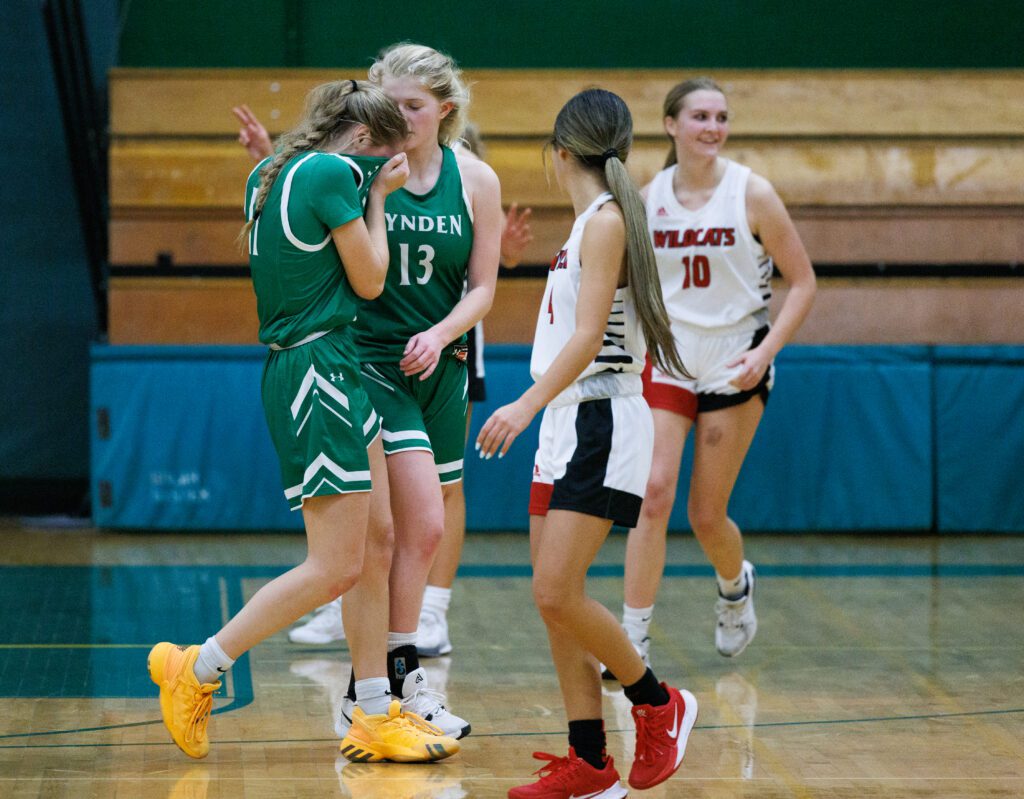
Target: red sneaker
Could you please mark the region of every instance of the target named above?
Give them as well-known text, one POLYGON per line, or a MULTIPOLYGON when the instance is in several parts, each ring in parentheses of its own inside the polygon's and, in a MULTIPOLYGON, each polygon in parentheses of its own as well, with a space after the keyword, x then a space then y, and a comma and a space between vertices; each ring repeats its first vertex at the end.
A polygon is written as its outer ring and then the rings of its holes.
POLYGON ((509 799, 620 799, 627 796, 627 791, 621 784, 619 775, 611 757, 607 757, 604 768, 599 770, 577 756, 570 746, 568 757, 559 757, 546 753, 534 752, 533 758, 549 762, 536 772, 541 778, 533 783, 512 788, 508 793, 509 799))
POLYGON ((653 787, 668 779, 681 765, 685 751, 688 737, 697 719, 698 707, 695 697, 687 690, 681 691, 661 683, 670 696, 669 703, 660 706, 640 705, 632 707, 632 713, 636 728, 636 746, 634 762, 630 772, 628 782, 630 786, 639 790, 653 787))

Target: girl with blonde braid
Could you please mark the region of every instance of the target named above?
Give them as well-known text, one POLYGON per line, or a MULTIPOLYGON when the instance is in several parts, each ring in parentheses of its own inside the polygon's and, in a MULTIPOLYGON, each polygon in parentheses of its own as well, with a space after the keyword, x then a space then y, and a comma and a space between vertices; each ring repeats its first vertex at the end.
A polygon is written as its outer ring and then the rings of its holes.
MULTIPOLYGON (((390 558, 387 478, 378 417, 362 387, 351 328, 359 301, 381 294, 389 257, 384 208, 385 198, 403 185, 409 175, 405 154, 393 155, 407 135, 405 120, 391 101, 374 85, 352 81, 326 83, 310 92, 303 122, 280 139, 277 153, 261 162, 247 180, 244 237, 248 243, 262 342, 269 347, 262 380, 262 399, 271 436, 279 458, 285 497, 303 516, 309 546, 306 560, 258 590, 240 612, 203 644, 184 647, 165 642, 155 645, 148 657, 149 676, 159 686, 162 717, 176 744, 190 757, 203 758, 209 751, 207 724, 220 678, 244 652, 318 606, 374 580, 386 582, 390 558)), ((429 761, 455 754, 459 744, 417 718, 405 715, 389 694, 384 658, 385 624, 349 633, 352 654, 362 677, 353 723, 340 748, 349 759, 429 761)))

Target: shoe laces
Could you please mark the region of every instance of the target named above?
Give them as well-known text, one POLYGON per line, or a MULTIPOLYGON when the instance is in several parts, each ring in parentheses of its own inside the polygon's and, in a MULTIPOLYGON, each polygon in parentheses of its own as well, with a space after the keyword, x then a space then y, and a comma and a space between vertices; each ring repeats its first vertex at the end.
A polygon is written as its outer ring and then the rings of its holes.
POLYGON ((200 740, 205 736, 212 709, 213 699, 213 693, 220 686, 220 682, 201 686, 194 694, 198 695, 193 697, 193 707, 186 730, 185 741, 194 742, 200 740))
POLYGON ((405 703, 412 709, 411 712, 422 716, 431 715, 436 715, 439 711, 446 711, 444 694, 428 687, 420 687, 407 698, 405 703), (428 708, 424 713, 420 709, 424 707, 428 708))
POLYGON ((434 736, 443 736, 444 732, 437 726, 429 722, 417 713, 409 711, 403 711, 402 716, 408 723, 422 731, 434 736))
POLYGON ((547 780, 554 783, 567 785, 572 781, 573 777, 584 761, 576 755, 571 749, 569 754, 564 757, 542 752, 534 752, 533 757, 538 760, 549 761, 544 765, 533 774, 540 777, 542 781, 547 780))
POLYGON ((740 599, 730 601, 720 596, 716 603, 716 611, 719 618, 719 625, 724 627, 737 628, 744 626, 743 616, 747 606, 747 597, 745 596, 740 599))

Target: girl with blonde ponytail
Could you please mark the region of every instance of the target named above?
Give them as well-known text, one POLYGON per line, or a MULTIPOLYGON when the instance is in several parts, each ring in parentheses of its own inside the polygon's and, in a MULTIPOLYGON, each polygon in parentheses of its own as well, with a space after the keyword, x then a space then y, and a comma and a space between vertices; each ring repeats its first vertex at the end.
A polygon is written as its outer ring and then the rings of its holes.
MULTIPOLYGON (((176 744, 190 757, 205 758, 210 746, 207 730, 214 692, 233 663, 256 644, 345 592, 383 591, 374 620, 386 616, 390 523, 380 419, 362 387, 351 327, 360 299, 380 294, 389 262, 383 201, 408 178, 406 156, 393 154, 406 135, 406 124, 397 109, 377 87, 352 81, 336 81, 313 90, 301 125, 281 138, 277 154, 264 160, 249 177, 245 200, 247 237, 259 319, 259 339, 269 347, 262 378, 262 399, 271 437, 279 458, 285 498, 303 516, 309 548, 304 562, 263 586, 223 628, 200 645, 156 644, 147 658, 150 677, 159 686, 162 717, 176 744)), ((353 659, 363 676, 352 724, 340 746, 342 754, 359 760, 385 760, 400 752, 404 759, 431 761, 457 753, 459 745, 419 719, 407 718, 389 695, 385 658, 386 631, 380 621, 355 625, 348 636, 353 659)))
POLYGON ((539 410, 544 409, 529 506, 534 597, 547 630, 569 721, 569 755, 536 755, 547 762, 539 781, 510 790, 511 799, 559 796, 626 796, 619 775, 605 749, 599 660, 616 670, 633 705, 637 746, 628 784, 637 789, 651 788, 669 778, 681 764, 688 737, 697 717, 697 702, 691 693, 660 683, 640 657, 612 614, 585 593, 586 572, 613 524, 636 525, 651 463, 653 432, 651 413, 643 398, 641 377, 646 349, 664 370, 684 377, 687 373, 674 349, 647 230, 643 204, 623 165, 632 144, 632 119, 623 100, 610 92, 595 88, 576 95, 559 111, 550 143, 557 182, 569 194, 577 217, 567 242, 553 260, 538 317, 531 363, 534 385, 516 401, 497 410, 483 426, 476 442, 481 457, 502 456, 539 410))

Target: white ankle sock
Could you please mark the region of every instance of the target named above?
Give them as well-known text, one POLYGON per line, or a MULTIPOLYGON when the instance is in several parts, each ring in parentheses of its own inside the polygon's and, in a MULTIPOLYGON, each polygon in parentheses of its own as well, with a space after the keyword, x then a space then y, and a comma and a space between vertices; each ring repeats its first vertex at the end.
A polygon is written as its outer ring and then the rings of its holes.
POLYGON ((389 631, 387 639, 387 648, 388 652, 392 652, 399 647, 407 645, 416 645, 417 635, 415 631, 411 633, 401 633, 389 631))
POLYGON ((427 585, 424 592, 423 599, 423 608, 429 609, 442 616, 446 614, 449 606, 451 595, 451 589, 442 588, 437 586, 427 585))
POLYGON ((355 681, 355 688, 358 706, 368 715, 379 715, 387 713, 392 699, 388 677, 379 677, 355 681))
POLYGON ((214 636, 211 636, 201 647, 198 657, 194 665, 195 675, 200 684, 207 684, 216 682, 221 678, 222 674, 229 670, 235 661, 226 655, 214 636))
POLYGON ((623 626, 626 630, 631 641, 639 642, 648 636, 648 630, 653 614, 654 605, 644 608, 634 608, 624 604, 623 607, 623 626))
POLYGON ((716 577, 720 595, 726 599, 732 601, 742 598, 745 594, 747 590, 747 582, 745 570, 741 566, 741 571, 735 578, 731 579, 724 578, 716 572, 716 577))

